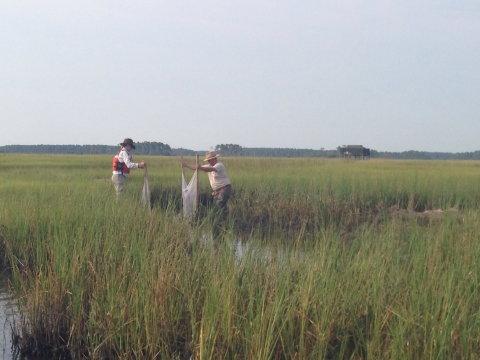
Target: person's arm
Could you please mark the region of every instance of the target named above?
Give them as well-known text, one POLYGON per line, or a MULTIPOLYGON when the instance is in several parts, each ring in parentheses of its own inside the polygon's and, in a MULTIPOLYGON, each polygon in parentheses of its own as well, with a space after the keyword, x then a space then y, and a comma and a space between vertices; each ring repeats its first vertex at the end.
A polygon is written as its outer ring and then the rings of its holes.
POLYGON ((122 150, 119 155, 119 159, 122 163, 123 161, 129 169, 145 168, 146 166, 145 160, 140 163, 135 163, 130 161, 130 157, 127 152, 128 151, 122 150))
POLYGON ((182 155, 181 163, 182 167, 185 167, 192 170, 198 170, 196 169, 206 172, 218 171, 215 168, 207 166, 204 167, 198 164, 188 164, 183 160, 183 156, 182 155))
POLYGON ((218 162, 217 161, 214 165, 204 166, 200 166, 199 169, 205 172, 221 172, 223 169, 224 171, 224 166, 222 163, 218 162))
POLYGON ((185 167, 192 170, 196 170, 198 165, 190 164, 185 163, 184 159, 183 161, 183 155, 181 161, 181 166, 184 167, 185 167))
POLYGON ((199 170, 206 172, 217 172, 217 169, 213 167, 209 166, 200 166, 199 164, 198 169, 199 170))

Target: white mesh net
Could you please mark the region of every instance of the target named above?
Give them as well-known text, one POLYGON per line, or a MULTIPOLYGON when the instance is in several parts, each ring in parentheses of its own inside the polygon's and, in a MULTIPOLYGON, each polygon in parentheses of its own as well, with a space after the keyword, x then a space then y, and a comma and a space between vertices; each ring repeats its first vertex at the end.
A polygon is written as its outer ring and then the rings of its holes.
POLYGON ((198 171, 195 171, 193 175, 188 184, 187 184, 185 176, 184 168, 182 168, 182 191, 183 211, 183 215, 186 219, 186 217, 192 217, 196 213, 197 207, 197 177, 198 171))
POLYGON ((151 208, 150 193, 149 186, 147 169, 145 167, 144 174, 144 185, 142 191, 142 203, 146 206, 148 206, 149 213, 151 213, 151 208))

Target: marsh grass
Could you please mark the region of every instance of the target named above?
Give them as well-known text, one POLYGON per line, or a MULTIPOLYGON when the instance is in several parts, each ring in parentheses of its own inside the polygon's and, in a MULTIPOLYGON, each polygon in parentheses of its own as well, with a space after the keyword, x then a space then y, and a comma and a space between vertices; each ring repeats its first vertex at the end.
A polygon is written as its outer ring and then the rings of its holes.
MULTIPOLYGON (((117 202, 109 178, 110 158, 102 156, 1 156, 5 167, 0 188, 0 246, 12 271, 12 290, 16 293, 21 316, 15 320, 18 347, 24 354, 55 354, 58 358, 127 359, 383 359, 471 359, 480 357, 479 273, 480 237, 477 184, 479 169, 476 162, 421 162, 383 161, 346 162, 318 159, 223 158, 234 187, 223 242, 209 238, 210 222, 207 194, 202 215, 192 224, 178 218, 178 196, 174 190, 181 183, 178 158, 147 157, 151 188, 158 192, 151 216, 139 203, 143 175, 140 171, 131 173, 124 198, 117 202), (238 226, 247 229, 240 234, 245 245, 241 255, 234 252, 238 226), (440 217, 429 217, 425 210, 443 210, 440 217)), ((199 179, 202 194, 210 193, 205 175, 199 179)))

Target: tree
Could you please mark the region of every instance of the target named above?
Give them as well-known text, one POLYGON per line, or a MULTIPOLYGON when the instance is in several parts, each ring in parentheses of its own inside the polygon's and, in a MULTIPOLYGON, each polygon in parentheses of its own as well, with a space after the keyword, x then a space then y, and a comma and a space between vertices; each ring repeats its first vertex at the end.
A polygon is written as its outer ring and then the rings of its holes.
POLYGON ((242 155, 243 148, 240 145, 236 144, 221 144, 215 146, 215 151, 225 156, 238 156, 242 155))

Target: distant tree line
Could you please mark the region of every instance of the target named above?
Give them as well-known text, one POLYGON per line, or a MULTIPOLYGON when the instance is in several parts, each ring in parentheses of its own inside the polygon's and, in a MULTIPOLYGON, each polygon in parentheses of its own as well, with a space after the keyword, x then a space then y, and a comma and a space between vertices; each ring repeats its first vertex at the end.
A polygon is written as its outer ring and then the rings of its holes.
POLYGON ((323 149, 318 150, 308 149, 282 148, 249 148, 243 147, 237 144, 220 144, 215 146, 215 151, 225 156, 268 157, 337 157, 337 150, 327 150, 323 149))
MULTIPOLYGON (((110 146, 112 145, 8 145, 0 147, 0 153, 18 153, 41 154, 113 154, 117 153, 120 148, 120 145, 110 146)), ((172 155, 172 150, 170 146, 161 142, 139 142, 135 144, 136 148, 135 153, 141 155, 172 155)))
POLYGON ((409 150, 411 151, 397 152, 387 152, 375 151, 375 155, 372 154, 372 157, 380 158, 393 159, 413 159, 436 160, 480 160, 480 151, 468 152, 455 153, 439 152, 431 152, 419 151, 409 150))
MULTIPOLYGON (((249 148, 243 147, 237 144, 219 144, 215 146, 215 151, 224 156, 267 157, 317 157, 332 158, 339 157, 339 148, 330 150, 322 149, 318 150, 310 149, 280 148, 249 148)), ((19 153, 42 154, 115 154, 119 149, 120 145, 10 145, 0 146, 0 153, 19 153)), ((402 159, 447 160, 480 160, 480 151, 456 153, 415 151, 415 150, 400 152, 386 152, 370 149, 371 158, 402 159)), ((204 155, 205 151, 195 151, 190 149, 180 148, 172 148, 167 144, 160 142, 140 142, 135 143, 136 147, 135 153, 139 155, 151 155, 178 156, 182 154, 186 156, 192 156, 198 154, 204 155)))
MULTIPOLYGON (((308 149, 282 148, 246 148, 236 144, 220 144, 215 147, 215 151, 225 156, 246 156, 250 157, 254 156, 263 157, 320 157, 335 158, 340 156, 339 153, 340 146, 335 149, 329 150, 322 148, 320 150, 308 149)), ((375 158, 400 159, 413 159, 436 160, 480 160, 480 151, 456 153, 415 151, 413 150, 401 152, 384 152, 370 149, 370 157, 375 158)))
POLYGON ((244 151, 243 147, 237 144, 220 144, 215 146, 215 152, 222 154, 224 156, 244 156, 244 151))
POLYGON ((322 150, 306 149, 284 148, 246 148, 244 152, 245 156, 273 157, 326 157, 331 158, 338 157, 337 150, 328 150, 320 149, 322 150))
POLYGON ((180 148, 172 148, 171 151, 171 155, 176 156, 184 155, 187 156, 194 156, 197 154, 203 154, 207 151, 195 151, 190 149, 180 148))

